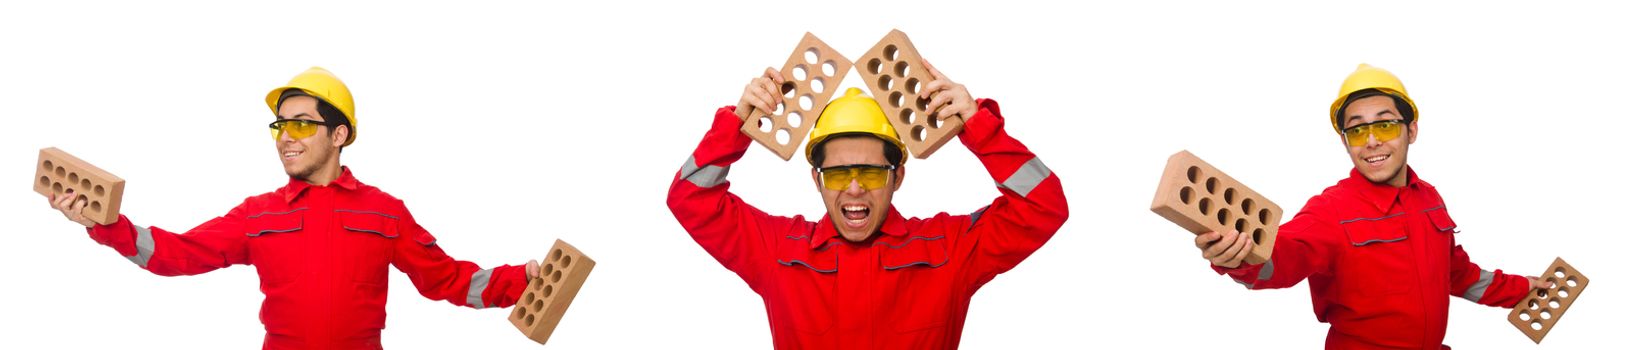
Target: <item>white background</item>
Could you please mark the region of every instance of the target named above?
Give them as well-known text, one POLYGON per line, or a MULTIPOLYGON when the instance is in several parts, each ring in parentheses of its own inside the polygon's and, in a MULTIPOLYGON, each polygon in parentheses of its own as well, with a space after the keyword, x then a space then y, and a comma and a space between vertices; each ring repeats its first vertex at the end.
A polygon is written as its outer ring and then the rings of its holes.
MULTIPOLYGON (((668 182, 708 127, 714 108, 735 103, 744 83, 767 66, 780 66, 804 31, 810 31, 854 59, 893 27, 907 31, 923 54, 976 95, 1001 100, 1011 133, 1032 148, 1064 181, 1074 215, 1052 242, 975 295, 963 336, 965 348, 1318 348, 1327 329, 1311 315, 1307 286, 1252 293, 1209 270, 1185 232, 1146 210, 1167 154, 1187 148, 1294 212, 1309 197, 1346 175, 1350 165, 1323 116, 1342 78, 1364 61, 1401 75, 1422 110, 1421 134, 1410 163, 1441 191, 1462 231, 1457 238, 1483 267, 1537 275, 1558 255, 1592 278, 1592 286, 1539 347, 1505 321, 1507 311, 1453 299, 1446 343, 1462 349, 1625 348, 1629 293, 1628 162, 1633 20, 1625 3, 1511 2, 1176 3, 1027 5, 999 2, 732 4, 569 2, 422 4, 54 2, 18 1, 0 5, 0 165, 5 233, 0 259, 0 348, 254 348, 262 341, 256 274, 245 265, 191 277, 154 277, 91 240, 27 188, 38 148, 57 146, 127 179, 124 212, 139 224, 183 231, 285 182, 264 125, 271 119, 263 94, 309 66, 324 65, 348 82, 358 101, 359 139, 342 157, 360 179, 402 198, 451 255, 490 267, 540 257, 555 238, 571 241, 600 263, 549 344, 556 348, 766 348, 771 342, 761 299, 694 244, 663 205, 668 182)), ((506 310, 474 311, 420 298, 405 276, 394 272, 384 342, 390 348, 532 348, 505 320, 506 310)), ((999 194, 975 159, 955 142, 928 160, 914 160, 895 204, 909 216, 970 212, 999 194)), ((802 162, 784 162, 756 145, 731 173, 735 191, 769 213, 820 215, 822 208, 802 162)), ((843 86, 861 86, 854 72, 843 86)))

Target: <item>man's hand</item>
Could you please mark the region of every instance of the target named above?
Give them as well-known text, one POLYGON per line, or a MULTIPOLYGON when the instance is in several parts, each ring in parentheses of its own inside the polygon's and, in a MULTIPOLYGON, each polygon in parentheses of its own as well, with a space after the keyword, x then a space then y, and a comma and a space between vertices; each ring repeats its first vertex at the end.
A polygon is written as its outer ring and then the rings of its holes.
POLYGON ((1532 289, 1546 289, 1551 288, 1555 285, 1553 283, 1539 277, 1533 276, 1526 276, 1532 289))
POLYGON ((927 110, 936 121, 942 121, 955 116, 970 117, 975 114, 977 107, 973 98, 964 85, 951 81, 927 60, 923 60, 923 64, 934 79, 919 93, 918 99, 928 99, 927 110))
POLYGON ((1244 235, 1234 230, 1226 232, 1210 232, 1197 235, 1195 241, 1196 246, 1202 251, 1202 256, 1214 265, 1226 268, 1237 268, 1252 249, 1252 239, 1243 239, 1244 235))
POLYGON ((735 112, 740 119, 746 120, 751 117, 749 114, 750 110, 758 110, 769 114, 777 110, 779 105, 783 100, 783 94, 780 87, 785 83, 779 72, 768 66, 762 76, 752 79, 745 87, 735 112))
POLYGON ((536 260, 529 260, 524 266, 525 273, 528 280, 533 280, 531 279, 537 278, 540 268, 539 262, 536 260))
POLYGON ((48 203, 55 209, 59 211, 69 220, 87 227, 92 227, 97 224, 89 219, 83 216, 83 209, 87 204, 87 200, 75 200, 76 196, 72 189, 68 189, 64 194, 54 194, 48 199, 48 203))

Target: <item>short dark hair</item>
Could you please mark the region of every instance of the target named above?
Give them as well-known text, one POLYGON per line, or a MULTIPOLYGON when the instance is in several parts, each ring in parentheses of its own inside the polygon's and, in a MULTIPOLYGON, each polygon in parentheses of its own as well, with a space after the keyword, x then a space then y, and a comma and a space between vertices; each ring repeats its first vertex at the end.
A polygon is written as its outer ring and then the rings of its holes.
POLYGON ((903 151, 892 142, 872 134, 866 133, 844 133, 831 136, 825 139, 812 147, 811 160, 813 167, 821 167, 825 159, 825 144, 830 141, 843 138, 858 137, 868 137, 880 140, 883 145, 883 152, 884 156, 890 165, 899 167, 902 163, 903 157, 903 151))
POLYGON ((1344 126, 1344 113, 1350 104, 1360 99, 1376 96, 1388 96, 1393 100, 1404 121, 1408 124, 1415 120, 1415 111, 1410 103, 1408 103, 1402 98, 1393 94, 1390 94, 1374 88, 1370 88, 1357 91, 1350 94, 1333 116, 1336 125, 1344 126))
POLYGON ((336 129, 341 126, 345 126, 349 131, 353 131, 350 121, 345 114, 332 104, 322 99, 307 93, 304 90, 292 88, 284 91, 279 98, 277 104, 280 108, 286 99, 298 96, 307 96, 312 98, 318 102, 316 108, 320 118, 323 120, 323 125, 329 126, 328 134, 331 136, 336 129))

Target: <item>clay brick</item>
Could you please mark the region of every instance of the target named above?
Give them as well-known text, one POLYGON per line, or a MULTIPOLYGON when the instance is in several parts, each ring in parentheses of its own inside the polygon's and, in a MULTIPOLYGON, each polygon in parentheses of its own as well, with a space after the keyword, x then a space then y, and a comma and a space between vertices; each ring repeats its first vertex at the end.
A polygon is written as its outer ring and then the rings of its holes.
POLYGON ((738 106, 749 109, 741 131, 785 160, 800 152, 800 146, 822 111, 852 67, 853 63, 812 34, 807 32, 779 72, 785 82, 781 88, 785 98, 777 111, 765 111, 746 106, 738 106))
POLYGON ((956 116, 943 120, 936 120, 930 116, 927 105, 930 100, 917 98, 919 91, 935 79, 924 66, 922 58, 905 33, 898 30, 892 30, 857 61, 860 73, 873 96, 890 120, 893 126, 914 157, 922 159, 928 157, 958 134, 962 127, 964 116, 956 116))
POLYGON ((588 257, 571 245, 558 238, 541 264, 538 276, 531 280, 507 319, 520 331, 529 338, 541 344, 545 344, 596 264, 594 260, 588 257))
POLYGON ((1231 229, 1250 234, 1256 244, 1245 260, 1249 265, 1262 263, 1270 258, 1283 211, 1279 206, 1236 180, 1187 151, 1181 151, 1171 156, 1168 161, 1151 207, 1155 213, 1195 234, 1217 231, 1223 232, 1231 229))
POLYGON ((40 149, 39 157, 35 165, 36 172, 33 187, 34 191, 48 197, 54 194, 62 194, 72 189, 78 199, 88 201, 82 213, 85 217, 99 224, 111 224, 118 221, 123 189, 125 184, 124 180, 54 147, 40 149))
POLYGON ((1508 317, 1509 322, 1538 344, 1544 338, 1573 303, 1589 283, 1589 279, 1560 258, 1556 258, 1541 277, 1555 285, 1551 288, 1543 289, 1533 289, 1529 295, 1513 308, 1508 317))

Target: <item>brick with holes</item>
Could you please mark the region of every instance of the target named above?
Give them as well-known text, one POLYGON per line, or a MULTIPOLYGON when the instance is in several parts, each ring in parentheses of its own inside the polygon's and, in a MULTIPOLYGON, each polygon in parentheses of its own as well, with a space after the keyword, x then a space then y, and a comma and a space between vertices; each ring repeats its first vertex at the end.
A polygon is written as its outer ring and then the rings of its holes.
POLYGON ((39 157, 35 165, 36 172, 33 187, 34 191, 48 197, 54 194, 62 194, 72 190, 78 199, 86 201, 86 205, 82 212, 85 217, 99 224, 108 225, 118 221, 123 189, 125 184, 124 180, 110 173, 54 147, 40 149, 39 157))
POLYGON ((954 116, 945 120, 936 120, 930 116, 927 107, 929 100, 917 98, 919 92, 934 79, 924 66, 922 58, 905 33, 898 30, 893 30, 858 60, 860 75, 914 157, 922 159, 927 158, 959 133, 963 125, 963 116, 954 116))
POLYGON ((821 112, 853 65, 851 61, 843 56, 812 34, 807 32, 779 72, 785 82, 781 88, 785 95, 778 111, 758 110, 746 105, 737 106, 748 111, 739 115, 746 116, 741 131, 785 160, 789 160, 796 153, 821 112))
POLYGON ((541 344, 546 343, 590 273, 596 263, 572 245, 557 239, 545 259, 541 264, 538 276, 530 280, 525 290, 510 314, 509 321, 527 337, 541 344))
POLYGON ((1544 338, 1573 303, 1589 283, 1589 279, 1560 258, 1556 258, 1541 277, 1545 280, 1553 283, 1553 288, 1535 289, 1515 306, 1508 316, 1508 320, 1537 344, 1544 338))
POLYGON ((1250 234, 1255 245, 1245 260, 1248 264, 1260 264, 1270 259, 1283 211, 1279 206, 1236 180, 1187 151, 1180 151, 1169 158, 1151 206, 1153 212, 1195 234, 1233 229, 1250 234))

